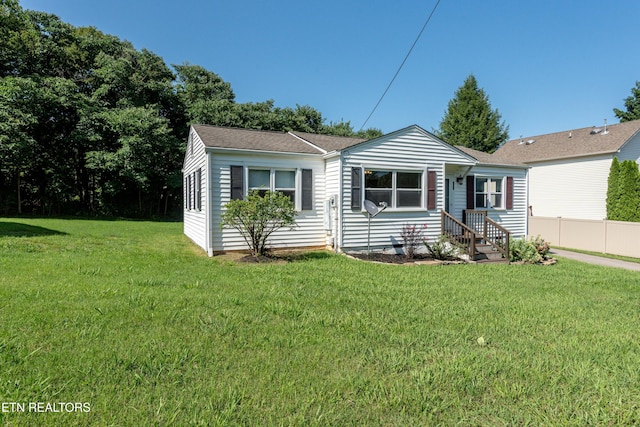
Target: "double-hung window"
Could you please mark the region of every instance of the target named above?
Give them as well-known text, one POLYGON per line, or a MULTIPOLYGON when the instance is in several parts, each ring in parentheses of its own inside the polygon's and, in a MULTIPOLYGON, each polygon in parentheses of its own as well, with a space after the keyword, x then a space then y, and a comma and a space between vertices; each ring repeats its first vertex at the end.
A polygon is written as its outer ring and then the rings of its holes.
POLYGON ((248 174, 248 190, 257 190, 261 196, 265 195, 267 191, 277 191, 282 193, 287 196, 295 203, 296 171, 292 170, 260 169, 249 169, 248 174))
POLYGON ((504 190, 503 186, 504 180, 502 177, 481 177, 475 176, 475 208, 492 208, 499 209, 504 208, 504 190))
POLYGON ((423 193, 423 172, 413 172, 367 169, 365 172, 365 198, 377 204, 384 202, 391 208, 418 208, 422 207, 423 193))

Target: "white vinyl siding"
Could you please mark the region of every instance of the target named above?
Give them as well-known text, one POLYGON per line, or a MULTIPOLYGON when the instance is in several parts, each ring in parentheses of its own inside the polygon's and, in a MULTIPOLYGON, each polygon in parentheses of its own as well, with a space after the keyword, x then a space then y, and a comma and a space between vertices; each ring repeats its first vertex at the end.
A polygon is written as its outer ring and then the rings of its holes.
POLYGON ((530 201, 533 215, 538 216, 601 220, 606 218, 606 196, 612 155, 576 158, 530 164, 531 168, 529 181, 530 201))
MULTIPOLYGON (((242 237, 236 230, 229 228, 220 228, 220 217, 225 204, 230 200, 231 188, 230 169, 231 165, 239 165, 244 167, 245 171, 256 170, 276 171, 280 170, 291 171, 296 171, 296 190, 301 189, 301 169, 311 169, 312 173, 314 194, 312 210, 297 211, 296 220, 297 226, 293 229, 285 228, 274 233, 269 240, 268 245, 275 248, 324 246, 326 242, 326 231, 324 225, 324 201, 325 197, 324 166, 324 160, 318 156, 292 156, 272 154, 264 154, 257 156, 253 153, 233 153, 218 151, 211 151, 211 180, 216 184, 212 189, 212 224, 211 231, 214 251, 240 250, 247 250, 247 245, 242 237)), ((249 186, 251 182, 246 182, 245 189, 249 186)), ((273 185, 276 186, 274 174, 273 185)), ((244 178, 249 178, 247 173, 244 178)))
POLYGON ((206 210, 206 192, 203 190, 207 188, 206 159, 205 148, 197 133, 191 130, 183 166, 183 185, 186 185, 183 193, 185 197, 183 215, 184 213, 184 234, 205 250, 207 250, 206 229, 207 231, 206 223, 207 219, 206 210), (195 187, 199 176, 199 190, 195 187), (197 196, 200 200, 195 200, 197 196))
POLYGON ((475 162, 471 159, 450 146, 415 128, 409 128, 359 145, 343 152, 342 179, 343 183, 341 204, 342 208, 342 235, 341 244, 345 249, 354 248, 365 248, 367 244, 367 215, 363 210, 351 210, 351 167, 360 167, 364 170, 417 171, 422 172, 422 181, 421 208, 392 209, 386 210, 371 220, 371 246, 388 250, 402 245, 401 236, 403 224, 427 225, 426 235, 431 239, 436 239, 440 234, 440 212, 444 207, 444 164, 449 163, 472 166, 475 162), (436 171, 437 182, 436 189, 436 210, 426 210, 427 171, 436 171))
POLYGON ((640 164, 640 133, 628 141, 620 150, 617 156, 620 161, 627 160, 633 160, 640 164))
POLYGON ((333 196, 334 200, 334 204, 327 213, 330 217, 326 219, 331 230, 331 234, 327 233, 326 244, 330 245, 334 243, 332 238, 338 239, 338 243, 340 240, 340 230, 336 223, 336 222, 340 223, 341 219, 339 217, 341 201, 340 194, 340 173, 341 161, 340 156, 335 156, 325 161, 325 185, 326 191, 325 200, 330 200, 333 196))

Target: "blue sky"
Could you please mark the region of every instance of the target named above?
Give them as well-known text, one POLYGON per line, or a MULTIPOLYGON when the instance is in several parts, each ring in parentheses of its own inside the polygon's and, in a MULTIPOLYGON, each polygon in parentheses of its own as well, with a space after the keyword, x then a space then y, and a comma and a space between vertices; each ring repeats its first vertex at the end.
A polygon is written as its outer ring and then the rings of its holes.
MULTIPOLYGON (((273 98, 277 106, 309 105, 320 111, 327 121, 349 120, 356 131, 362 126, 420 31, 437 0, 326 0, 319 2, 280 0, 177 1, 109 0, 21 0, 22 7, 52 13, 75 26, 92 26, 160 55, 169 64, 193 63, 215 72, 232 85, 238 102, 258 102, 273 98)), ((438 127, 449 101, 468 75, 473 73, 508 126, 511 139, 602 124, 605 118, 609 124, 618 123, 612 108, 624 109, 624 101, 640 76, 640 55, 638 51, 640 4, 637 0, 600 1, 580 0, 441 0, 436 12, 391 89, 365 127, 376 127, 387 133, 415 123, 430 131, 438 127)))

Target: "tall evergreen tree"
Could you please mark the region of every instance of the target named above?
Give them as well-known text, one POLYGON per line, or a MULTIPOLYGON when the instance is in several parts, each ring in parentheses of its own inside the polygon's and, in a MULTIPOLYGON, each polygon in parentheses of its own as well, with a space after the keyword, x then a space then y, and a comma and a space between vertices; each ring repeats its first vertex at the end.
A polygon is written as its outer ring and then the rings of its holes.
POLYGON ((614 108, 614 114, 619 118, 621 122, 625 122, 640 119, 640 81, 636 81, 635 87, 631 88, 632 95, 624 99, 626 111, 614 108))
POLYGON ((612 220, 619 220, 619 211, 621 195, 620 190, 621 189, 620 182, 620 163, 617 157, 613 157, 608 180, 608 185, 606 203, 607 215, 607 219, 612 220))
POLYGON ((617 157, 613 158, 608 181, 607 202, 606 200, 607 212, 607 219, 621 221, 640 222, 640 172, 638 168, 638 164, 633 160, 618 161, 617 157))
POLYGON ((621 176, 620 180, 621 196, 619 203, 621 215, 620 221, 640 222, 640 174, 637 163, 632 160, 626 160, 620 163, 621 176))
POLYGON ((508 126, 500 122, 501 116, 497 109, 492 111, 489 99, 484 90, 478 87, 477 80, 473 75, 469 75, 462 86, 455 93, 454 98, 449 101, 448 108, 440 124, 440 128, 435 132, 439 137, 453 145, 459 145, 490 153, 494 151, 508 139, 508 126))

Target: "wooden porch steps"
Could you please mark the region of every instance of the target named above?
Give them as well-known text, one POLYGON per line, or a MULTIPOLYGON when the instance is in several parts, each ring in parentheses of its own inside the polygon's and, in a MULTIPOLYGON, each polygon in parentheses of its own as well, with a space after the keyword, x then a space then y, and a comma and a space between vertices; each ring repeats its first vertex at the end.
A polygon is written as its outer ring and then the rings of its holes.
POLYGON ((509 263, 509 258, 504 258, 502 252, 494 248, 492 245, 484 243, 478 243, 474 246, 476 250, 473 259, 477 263, 509 263))
POLYGON ((466 247, 470 260, 479 263, 509 263, 509 241, 510 235, 509 231, 488 217, 488 211, 465 210, 464 215, 464 223, 458 220, 445 211, 441 211, 441 233, 451 241, 456 242, 466 247))

